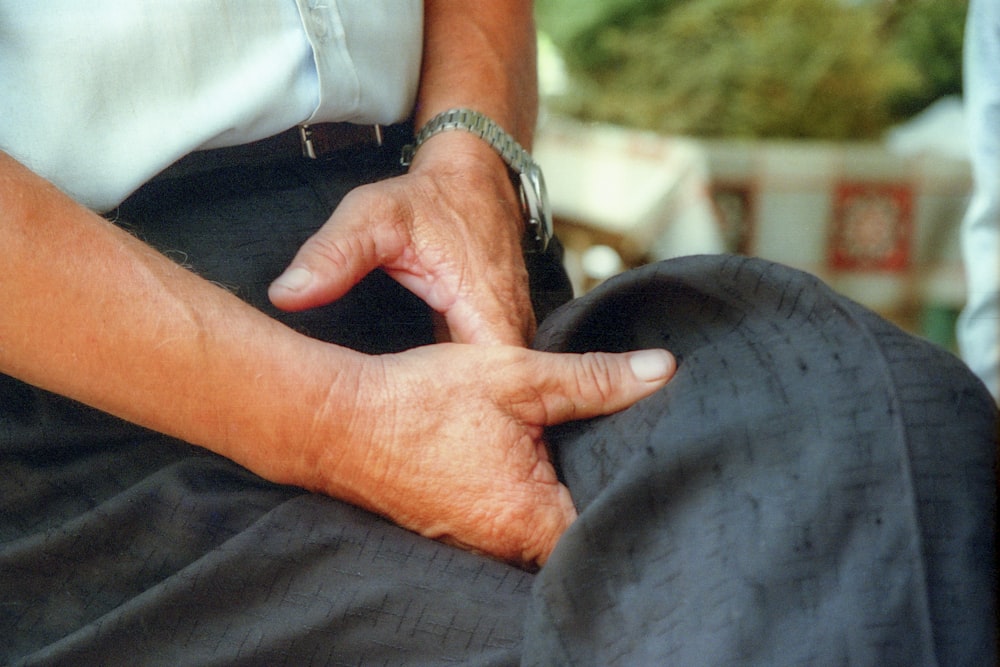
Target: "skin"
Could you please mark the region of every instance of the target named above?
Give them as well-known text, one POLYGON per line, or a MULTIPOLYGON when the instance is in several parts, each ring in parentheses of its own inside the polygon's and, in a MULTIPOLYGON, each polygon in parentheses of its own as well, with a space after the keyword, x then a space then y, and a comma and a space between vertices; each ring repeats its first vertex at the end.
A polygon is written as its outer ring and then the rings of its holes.
MULTIPOLYGON (((342 295, 365 274, 380 266, 443 315, 453 342, 523 345, 533 336, 535 323, 528 295, 527 278, 520 241, 524 230, 518 200, 506 166, 493 148, 474 135, 454 130, 434 136, 420 147, 407 175, 358 189, 344 201, 325 226, 301 250, 288 267, 299 283, 308 271, 309 282, 288 290, 280 279, 271 290, 272 301, 279 307, 295 310, 323 304, 342 295)), ((470 3, 459 0, 430 0, 425 3, 425 42, 415 124, 418 128, 441 111, 464 106, 484 113, 505 128, 526 150, 531 148, 538 103, 532 2, 522 0, 470 3)))
MULTIPOLYGON (((522 346, 534 331, 519 240, 522 231, 506 167, 479 138, 452 131, 426 142, 408 175, 354 191, 292 261, 290 271, 271 288, 271 299, 281 307, 299 310, 335 299, 371 269, 379 265, 441 312, 454 341, 393 355, 369 356, 302 336, 178 265, 68 197, 11 158, 0 152, 0 300, 0 371, 217 453, 272 481, 300 486, 369 508, 418 533, 528 567, 542 565, 576 514, 567 489, 558 482, 542 439, 543 426, 619 411, 663 386, 675 370, 674 358, 662 350, 623 354, 554 355, 530 351, 522 346)), ((449 106, 474 106, 513 129, 527 146, 534 121, 534 63, 503 69, 512 54, 529 48, 530 8, 523 2, 468 3, 429 1, 427 49, 417 122, 449 106), (487 61, 475 74, 462 70, 461 47, 487 61), (522 28, 506 37, 495 35, 502 14, 522 28), (515 103, 524 87, 532 104, 515 103)))

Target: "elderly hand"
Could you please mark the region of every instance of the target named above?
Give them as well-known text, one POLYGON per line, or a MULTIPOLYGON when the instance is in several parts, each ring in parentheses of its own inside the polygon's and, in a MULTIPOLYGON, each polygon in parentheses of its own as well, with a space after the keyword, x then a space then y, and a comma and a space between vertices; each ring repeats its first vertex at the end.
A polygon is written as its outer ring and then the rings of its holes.
POLYGON ((515 347, 444 344, 424 347, 396 355, 369 357, 358 381, 358 410, 350 427, 351 435, 364 447, 336 447, 324 441, 322 423, 313 428, 317 458, 312 468, 316 476, 307 486, 373 510, 418 533, 526 566, 542 565, 576 515, 568 490, 559 482, 542 439, 543 426, 616 412, 661 388, 675 371, 674 358, 660 349, 620 354, 592 353, 581 355, 543 353, 515 347))
POLYGON ((423 535, 529 567, 543 564, 576 514, 568 491, 558 480, 542 438, 544 426, 616 412, 660 388, 674 372, 674 359, 663 350, 626 354, 555 355, 525 350, 535 328, 521 246, 523 224, 516 194, 503 161, 480 138, 458 131, 433 136, 419 149, 409 174, 355 189, 342 202, 325 225, 304 244, 284 274, 271 286, 270 297, 278 307, 293 310, 315 307, 339 298, 370 271, 380 267, 445 317, 452 341, 487 345, 448 344, 424 347, 400 354, 366 358, 362 372, 352 380, 357 388, 356 410, 350 416, 348 445, 324 434, 336 432, 343 424, 323 424, 340 410, 319 411, 308 444, 307 478, 295 483, 363 506, 423 535))
POLYGON ((409 174, 358 188, 345 197, 326 224, 304 244, 285 272, 271 287, 270 296, 275 305, 286 310, 300 310, 326 304, 340 297, 369 272, 380 267, 445 317, 451 341, 462 343, 525 345, 534 334, 535 323, 528 292, 528 281, 520 244, 523 227, 519 203, 505 165, 493 149, 476 136, 462 132, 446 132, 429 139, 417 152, 409 174))

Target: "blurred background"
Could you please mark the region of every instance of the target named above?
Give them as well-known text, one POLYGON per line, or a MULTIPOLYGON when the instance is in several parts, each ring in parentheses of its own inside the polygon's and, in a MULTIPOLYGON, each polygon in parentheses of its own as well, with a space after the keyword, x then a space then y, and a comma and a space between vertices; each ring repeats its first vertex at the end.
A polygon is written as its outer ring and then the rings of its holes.
POLYGON ((621 270, 649 261, 694 253, 731 252, 766 257, 809 272, 910 330, 954 350, 954 322, 965 296, 957 233, 972 186, 961 100, 961 57, 966 0, 536 0, 543 110, 534 152, 545 172, 559 233, 568 249, 567 263, 579 294, 621 270))

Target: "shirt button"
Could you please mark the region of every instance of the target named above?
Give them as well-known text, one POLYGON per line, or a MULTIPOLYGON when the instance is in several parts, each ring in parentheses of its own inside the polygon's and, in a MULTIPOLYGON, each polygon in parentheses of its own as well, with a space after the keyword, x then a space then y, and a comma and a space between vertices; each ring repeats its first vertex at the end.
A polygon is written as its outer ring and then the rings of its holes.
POLYGON ((327 24, 321 11, 313 9, 310 14, 310 21, 312 28, 312 32, 315 37, 320 40, 325 40, 328 36, 329 33, 327 24))

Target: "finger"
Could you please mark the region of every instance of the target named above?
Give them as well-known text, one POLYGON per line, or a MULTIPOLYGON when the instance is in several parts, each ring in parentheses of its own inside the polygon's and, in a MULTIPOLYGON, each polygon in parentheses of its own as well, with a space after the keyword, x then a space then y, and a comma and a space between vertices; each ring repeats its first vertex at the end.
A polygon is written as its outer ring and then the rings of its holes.
POLYGON ((445 314, 451 341, 459 343, 485 345, 505 345, 525 347, 533 337, 536 329, 536 320, 529 294, 527 270, 522 265, 514 265, 505 270, 499 278, 487 278, 477 284, 478 290, 459 296, 445 314))
POLYGON ((512 309, 493 308, 489 313, 484 309, 475 309, 465 300, 460 300, 445 315, 449 340, 458 343, 482 345, 504 345, 525 347, 534 331, 535 323, 533 312, 529 310, 526 315, 520 316, 512 309))
POLYGON ((386 227, 375 224, 355 206, 341 206, 322 228, 304 243, 286 270, 271 284, 268 294, 273 304, 282 310, 298 311, 327 304, 341 297, 369 273, 380 266, 387 256, 391 256, 399 244, 393 233, 386 233, 386 227))
POLYGON ((556 366, 555 372, 545 380, 540 397, 544 412, 542 425, 553 425, 572 420, 588 418, 620 411, 663 387, 676 371, 676 359, 668 352, 659 348, 619 354, 597 352, 580 355, 553 355, 553 362, 556 366))

